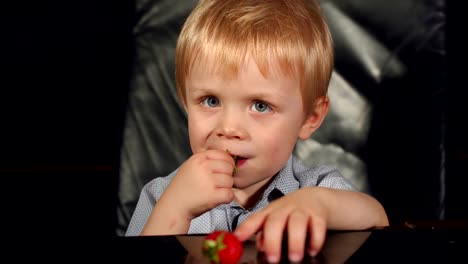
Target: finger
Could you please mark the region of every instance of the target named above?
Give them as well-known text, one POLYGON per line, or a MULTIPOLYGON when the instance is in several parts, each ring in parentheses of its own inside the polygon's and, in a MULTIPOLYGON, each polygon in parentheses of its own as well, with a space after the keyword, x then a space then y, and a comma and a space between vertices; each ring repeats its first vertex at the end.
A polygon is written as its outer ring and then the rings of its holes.
POLYGON ((227 175, 232 177, 232 171, 234 167, 231 163, 227 162, 224 160, 209 160, 209 168, 212 173, 218 173, 227 175))
POLYGON ((304 251, 307 231, 308 227, 308 216, 300 211, 294 211, 290 216, 287 224, 288 232, 288 257, 291 262, 298 262, 302 260, 304 255, 304 251))
POLYGON ((211 191, 209 197, 207 197, 204 201, 205 207, 203 207, 203 211, 207 211, 216 207, 222 204, 227 204, 233 201, 234 199, 234 193, 231 188, 218 188, 213 191, 211 191))
POLYGON ((205 154, 208 159, 215 160, 222 160, 227 162, 233 166, 235 165, 234 159, 231 156, 227 151, 211 149, 212 150, 209 150, 205 151, 205 154))
POLYGON ((234 194, 232 190, 232 188, 217 188, 213 193, 213 199, 210 207, 213 208, 221 204, 226 204, 232 202, 234 198, 234 194))
POLYGON ((281 251, 283 235, 288 218, 288 215, 283 212, 277 212, 269 215, 265 221, 263 229, 264 243, 264 251, 266 256, 269 263, 278 263, 281 258, 281 251))
POLYGON ((263 232, 261 231, 259 231, 256 238, 256 246, 258 250, 258 251, 263 252, 264 250, 264 239, 263 232))
POLYGON ((246 240, 253 235, 261 228, 263 224, 265 219, 265 215, 262 210, 262 212, 255 213, 251 215, 234 230, 234 234, 238 237, 239 240, 244 241, 246 240))
POLYGON ((222 173, 215 173, 214 175, 213 173, 213 178, 214 186, 217 188, 232 188, 234 183, 234 178, 230 175, 229 175, 222 173))
POLYGON ((326 223, 323 219, 319 218, 317 218, 313 219, 309 218, 310 241, 309 248, 309 255, 314 256, 318 255, 317 254, 321 249, 324 243, 326 234, 327 226, 326 228, 326 223))

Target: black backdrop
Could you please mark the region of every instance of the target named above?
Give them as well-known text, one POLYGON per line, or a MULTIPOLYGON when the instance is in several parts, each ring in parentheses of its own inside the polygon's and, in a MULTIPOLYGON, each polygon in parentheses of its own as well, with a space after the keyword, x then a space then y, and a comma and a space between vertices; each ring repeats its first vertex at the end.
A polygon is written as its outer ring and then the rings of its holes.
MULTIPOLYGON (((8 217, 3 218, 7 227, 13 225, 6 233, 36 237, 51 234, 73 236, 91 234, 104 237, 113 235, 115 222, 115 206, 119 151, 133 49, 131 35, 134 13, 133 1, 102 0, 98 1, 63 1, 20 3, 2 8, 0 63, 1 67, 0 122, 0 176, 2 180, 3 209, 8 217)), ((468 134, 466 113, 468 98, 466 80, 466 46, 465 33, 466 17, 462 3, 448 2, 448 24, 447 41, 449 86, 447 134, 448 153, 447 158, 447 216, 466 217, 468 210, 464 203, 468 197, 465 187, 468 174, 468 134)))
POLYGON ((447 140, 448 148, 447 173, 447 212, 449 217, 459 217, 468 218, 468 194, 467 190, 468 182, 468 90, 467 82, 466 65, 468 58, 467 53, 468 41, 462 32, 464 26, 468 21, 468 16, 466 15, 467 7, 466 3, 459 1, 447 1, 447 46, 449 93, 448 94, 447 140))
POLYGON ((120 140, 123 123, 132 54, 131 30, 134 6, 131 0, 118 1, 105 0, 101 1, 16 1, 14 5, 2 5, 0 64, 1 68, 0 120, 0 173, 3 205, 2 212, 6 227, 5 231, 14 235, 35 238, 52 235, 74 237, 86 235, 106 236, 113 235, 115 222, 115 206, 120 140))

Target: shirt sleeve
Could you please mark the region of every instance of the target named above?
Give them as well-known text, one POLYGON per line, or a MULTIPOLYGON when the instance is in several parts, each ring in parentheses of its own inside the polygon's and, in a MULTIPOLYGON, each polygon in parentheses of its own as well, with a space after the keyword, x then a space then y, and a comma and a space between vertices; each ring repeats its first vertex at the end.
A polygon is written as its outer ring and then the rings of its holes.
POLYGON ((336 169, 331 167, 327 167, 323 166, 324 167, 319 167, 319 171, 318 169, 319 175, 317 181, 317 186, 324 187, 326 187, 336 189, 348 190, 357 191, 357 188, 346 178, 336 169))
POLYGON ((159 177, 154 179, 146 184, 143 188, 140 194, 139 198, 128 227, 125 236, 139 236, 141 233, 156 203, 174 176, 176 172, 176 170, 169 175, 165 177, 159 177))
POLYGON ((293 170, 300 184, 300 187, 311 186, 317 186, 330 188, 356 191, 358 190, 351 182, 351 181, 342 175, 339 170, 334 167, 330 166, 323 165, 311 168, 304 166, 301 162, 294 158, 294 163, 293 170))

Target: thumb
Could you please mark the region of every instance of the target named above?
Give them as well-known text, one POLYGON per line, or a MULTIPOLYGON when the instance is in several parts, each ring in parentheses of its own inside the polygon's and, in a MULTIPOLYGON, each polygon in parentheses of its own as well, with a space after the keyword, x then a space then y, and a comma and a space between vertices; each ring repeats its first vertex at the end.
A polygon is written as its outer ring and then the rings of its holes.
POLYGON ((253 235, 262 227, 266 217, 266 215, 261 213, 255 213, 250 216, 234 230, 234 234, 240 241, 244 241, 251 237, 253 235))

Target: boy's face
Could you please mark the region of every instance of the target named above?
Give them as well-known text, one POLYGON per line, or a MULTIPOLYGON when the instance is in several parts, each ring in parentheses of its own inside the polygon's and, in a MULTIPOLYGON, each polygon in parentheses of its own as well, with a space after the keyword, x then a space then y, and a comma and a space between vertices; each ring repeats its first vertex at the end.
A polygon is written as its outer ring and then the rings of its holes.
POLYGON ((219 75, 207 73, 206 68, 195 67, 186 80, 187 98, 186 110, 188 114, 188 124, 190 141, 193 154, 209 149, 228 150, 231 154, 239 156, 237 172, 234 176, 234 187, 243 190, 258 189, 284 166, 290 155, 298 138, 308 137, 312 132, 304 134, 305 124, 306 116, 303 110, 302 96, 299 87, 299 81, 284 77, 278 73, 267 79, 262 75, 254 61, 250 59, 240 68, 238 76, 230 79, 224 79, 219 75))

